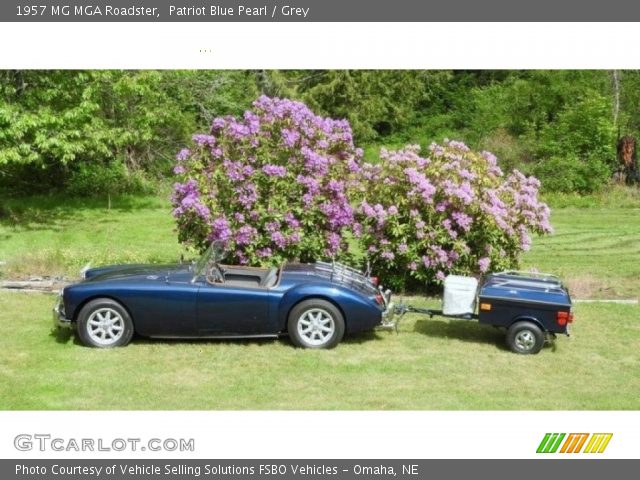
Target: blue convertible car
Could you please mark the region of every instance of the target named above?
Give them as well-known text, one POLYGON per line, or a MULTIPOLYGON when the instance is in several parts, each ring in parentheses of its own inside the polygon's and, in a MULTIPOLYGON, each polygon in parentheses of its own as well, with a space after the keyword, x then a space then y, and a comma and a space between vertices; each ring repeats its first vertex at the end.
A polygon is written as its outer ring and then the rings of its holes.
POLYGON ((63 288, 53 311, 56 326, 76 327, 78 336, 85 345, 106 348, 126 345, 135 334, 157 338, 232 338, 275 337, 288 334, 295 345, 307 348, 332 348, 340 342, 344 335, 369 330, 377 326, 392 326, 394 306, 390 301, 390 294, 361 272, 340 264, 320 262, 309 264, 286 263, 279 268, 257 268, 220 265, 220 250, 211 247, 199 261, 189 265, 123 265, 95 268, 84 271, 84 281, 63 288))

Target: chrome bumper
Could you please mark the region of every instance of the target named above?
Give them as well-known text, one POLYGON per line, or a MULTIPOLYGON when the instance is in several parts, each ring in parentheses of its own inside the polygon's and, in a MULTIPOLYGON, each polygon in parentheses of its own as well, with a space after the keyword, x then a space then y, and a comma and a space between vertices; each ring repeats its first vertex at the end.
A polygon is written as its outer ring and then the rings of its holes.
POLYGON ((378 290, 383 299, 383 304, 385 308, 382 313, 381 318, 381 324, 377 327, 381 329, 392 330, 397 330, 397 322, 394 321, 396 310, 395 304, 391 300, 391 290, 388 289, 385 291, 382 286, 379 286, 378 290))
POLYGON ((380 328, 387 329, 396 329, 396 323, 394 319, 396 311, 395 305, 393 302, 389 302, 386 309, 382 313, 382 319, 381 323, 380 328))
POLYGON ((66 318, 66 315, 64 309, 64 305, 63 300, 60 294, 53 308, 53 319, 54 327, 59 328, 71 328, 72 324, 71 320, 66 318))
POLYGON ((386 309, 382 314, 382 324, 389 323, 393 323, 393 319, 396 315, 396 307, 394 303, 393 302, 389 302, 386 309))

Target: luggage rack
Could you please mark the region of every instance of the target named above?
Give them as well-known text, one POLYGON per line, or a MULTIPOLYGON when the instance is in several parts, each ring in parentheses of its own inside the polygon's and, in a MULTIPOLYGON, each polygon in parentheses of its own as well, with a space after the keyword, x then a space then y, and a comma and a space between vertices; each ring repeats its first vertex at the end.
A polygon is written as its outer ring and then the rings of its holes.
POLYGON ((327 274, 332 281, 336 280, 365 287, 368 286, 372 286, 368 279, 361 271, 338 262, 331 262, 317 261, 315 264, 316 270, 327 274))
POLYGON ((507 271, 497 272, 491 275, 497 277, 505 276, 514 277, 524 277, 531 280, 540 281, 562 285, 561 279, 556 275, 548 273, 538 272, 532 272, 517 270, 505 270, 507 271))
POLYGON ((500 272, 490 275, 487 279, 495 279, 490 283, 499 288, 515 288, 532 291, 545 291, 561 289, 564 287, 562 281, 558 276, 546 273, 535 273, 513 270, 500 272))

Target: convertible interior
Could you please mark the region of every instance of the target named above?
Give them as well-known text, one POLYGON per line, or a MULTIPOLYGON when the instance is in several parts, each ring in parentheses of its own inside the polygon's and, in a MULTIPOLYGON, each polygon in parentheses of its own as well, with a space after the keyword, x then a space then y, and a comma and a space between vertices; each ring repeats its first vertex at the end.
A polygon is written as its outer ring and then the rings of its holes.
POLYGON ((255 288, 271 288, 277 284, 280 274, 281 268, 274 267, 268 268, 245 267, 220 265, 218 267, 222 274, 222 279, 219 278, 216 283, 221 283, 227 285, 255 288))

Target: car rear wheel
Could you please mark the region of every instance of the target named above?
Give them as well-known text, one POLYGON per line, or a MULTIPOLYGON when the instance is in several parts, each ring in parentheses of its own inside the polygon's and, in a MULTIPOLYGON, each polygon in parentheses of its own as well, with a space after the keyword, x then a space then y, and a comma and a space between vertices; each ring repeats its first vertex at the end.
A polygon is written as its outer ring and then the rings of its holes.
POLYGON ((334 305, 327 301, 319 299, 311 299, 302 302, 295 306, 289 314, 288 327, 289 336, 294 344, 303 348, 327 349, 335 347, 343 338, 345 330, 345 324, 342 314, 334 305))
POLYGON ((534 323, 525 321, 521 321, 514 324, 508 329, 506 338, 507 344, 512 351, 519 354, 536 354, 542 349, 545 339, 544 334, 540 328, 534 323))
POLYGON ((132 320, 124 307, 119 303, 111 299, 103 298, 90 301, 83 307, 78 316, 77 326, 78 328, 78 335, 83 344, 91 347, 102 348, 109 348, 127 345, 130 341, 134 332, 132 320))

